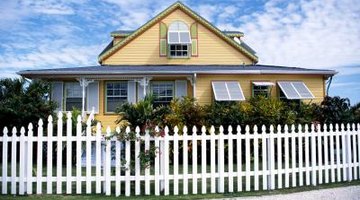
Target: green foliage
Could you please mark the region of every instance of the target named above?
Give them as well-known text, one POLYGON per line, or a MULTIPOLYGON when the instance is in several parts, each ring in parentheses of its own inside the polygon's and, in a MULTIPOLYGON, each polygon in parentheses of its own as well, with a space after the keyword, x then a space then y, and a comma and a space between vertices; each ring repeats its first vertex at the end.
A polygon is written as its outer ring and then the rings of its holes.
POLYGON ((352 107, 351 110, 352 118, 354 122, 360 123, 360 103, 358 103, 352 107))
POLYGON ((204 121, 205 113, 202 107, 196 102, 194 98, 188 97, 184 97, 181 99, 175 99, 171 101, 169 108, 169 113, 165 113, 165 118, 164 116, 165 124, 166 125, 170 126, 168 127, 173 127, 178 126, 180 132, 185 125, 189 127, 197 126, 198 128, 204 124, 204 121))
POLYGON ((49 94, 50 88, 50 84, 43 81, 35 80, 31 82, 27 82, 23 79, 2 79, 0 82, 0 128, 4 126, 12 127, 13 126, 25 125, 31 122, 36 124, 40 117, 41 118, 46 119, 48 115, 53 114, 56 107, 56 103, 46 100, 49 94))
POLYGON ((229 125, 235 125, 233 124, 239 125, 243 124, 247 119, 248 116, 245 114, 249 111, 247 106, 249 105, 236 102, 215 102, 211 104, 204 106, 205 117, 206 121, 206 125, 209 126, 213 125, 217 127, 221 125, 225 127, 229 125))
POLYGON ((323 124, 325 123, 329 124, 330 123, 346 123, 351 122, 353 117, 352 117, 351 113, 350 100, 347 98, 341 98, 337 96, 333 97, 326 96, 324 100, 320 105, 320 106, 316 108, 315 112, 317 117, 317 121, 318 121, 323 124))

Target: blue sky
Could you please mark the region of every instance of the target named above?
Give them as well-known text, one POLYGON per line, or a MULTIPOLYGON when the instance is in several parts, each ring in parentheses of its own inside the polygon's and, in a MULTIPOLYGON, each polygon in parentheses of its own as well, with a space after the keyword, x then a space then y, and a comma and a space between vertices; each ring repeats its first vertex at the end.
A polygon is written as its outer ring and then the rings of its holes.
MULTIPOLYGON (((245 33, 244 41, 256 50, 262 64, 293 66, 320 69, 334 69, 340 73, 334 77, 330 90, 330 95, 338 95, 351 98, 352 104, 360 102, 360 6, 357 0, 319 0, 315 1, 299 0, 294 1, 288 0, 209 0, 205 1, 185 0, 183 2, 222 30, 239 30, 245 33)), ((110 32, 119 29, 135 29, 174 2, 159 0, 100 0, 96 1, 86 0, 24 0, 0 1, 0 77, 15 77, 15 72, 26 69, 54 68, 93 65, 97 65, 97 56, 110 40, 110 32)))

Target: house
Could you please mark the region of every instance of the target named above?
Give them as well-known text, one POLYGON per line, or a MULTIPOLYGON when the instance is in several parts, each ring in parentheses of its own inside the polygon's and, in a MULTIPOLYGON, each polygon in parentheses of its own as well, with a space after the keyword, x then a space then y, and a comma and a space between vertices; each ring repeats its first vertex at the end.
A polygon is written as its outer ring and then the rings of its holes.
POLYGON ((98 57, 99 65, 95 66, 52 69, 28 70, 18 72, 21 76, 32 79, 45 79, 52 82, 52 91, 51 98, 58 103, 58 110, 67 111, 75 107, 85 111, 95 110, 96 116, 105 126, 109 125, 113 126, 117 116, 114 112, 117 106, 125 102, 135 103, 143 98, 147 94, 151 93, 158 96, 157 104, 167 104, 174 98, 185 96, 195 97, 200 105, 209 104, 214 101, 242 101, 259 94, 279 98, 291 100, 301 100, 315 102, 321 102, 325 95, 326 81, 337 73, 331 70, 319 70, 294 67, 259 65, 255 51, 243 42, 244 33, 237 31, 222 31, 180 2, 176 2, 135 31, 115 31, 111 33, 112 40, 98 57))

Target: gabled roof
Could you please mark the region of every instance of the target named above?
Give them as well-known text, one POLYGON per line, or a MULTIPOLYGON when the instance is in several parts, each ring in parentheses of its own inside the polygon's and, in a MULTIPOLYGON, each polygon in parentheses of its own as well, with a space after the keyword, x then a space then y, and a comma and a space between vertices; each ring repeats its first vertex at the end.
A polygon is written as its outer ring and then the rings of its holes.
POLYGON ((127 76, 131 75, 135 76, 156 75, 171 75, 176 76, 180 75, 205 74, 295 74, 318 75, 323 75, 326 77, 334 76, 337 72, 333 70, 311 69, 292 67, 265 65, 112 65, 110 66, 104 65, 102 66, 92 66, 84 67, 64 68, 20 71, 18 74, 27 78, 63 78, 70 77, 75 78, 80 76, 93 77, 105 77, 114 76, 118 78, 122 76, 127 76))
POLYGON ((232 39, 205 19, 189 8, 182 3, 178 1, 170 6, 159 14, 129 35, 126 38, 100 54, 98 58, 99 63, 100 63, 121 48, 155 24, 172 12, 176 9, 181 9, 181 10, 195 19, 201 24, 206 27, 212 31, 221 38, 244 54, 251 59, 254 63, 258 63, 258 57, 252 52, 242 46, 232 39))

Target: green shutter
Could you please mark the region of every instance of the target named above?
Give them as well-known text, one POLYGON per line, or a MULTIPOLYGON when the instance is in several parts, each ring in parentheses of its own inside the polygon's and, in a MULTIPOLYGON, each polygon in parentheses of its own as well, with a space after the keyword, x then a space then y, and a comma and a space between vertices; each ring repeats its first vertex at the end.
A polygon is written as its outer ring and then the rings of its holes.
POLYGON ((161 22, 159 24, 159 36, 160 52, 159 51, 160 55, 161 56, 167 56, 167 27, 165 23, 161 22))
POLYGON ((191 56, 196 56, 194 57, 198 56, 198 25, 196 22, 192 24, 190 28, 190 32, 192 41, 192 46, 191 50, 192 48, 191 56))

